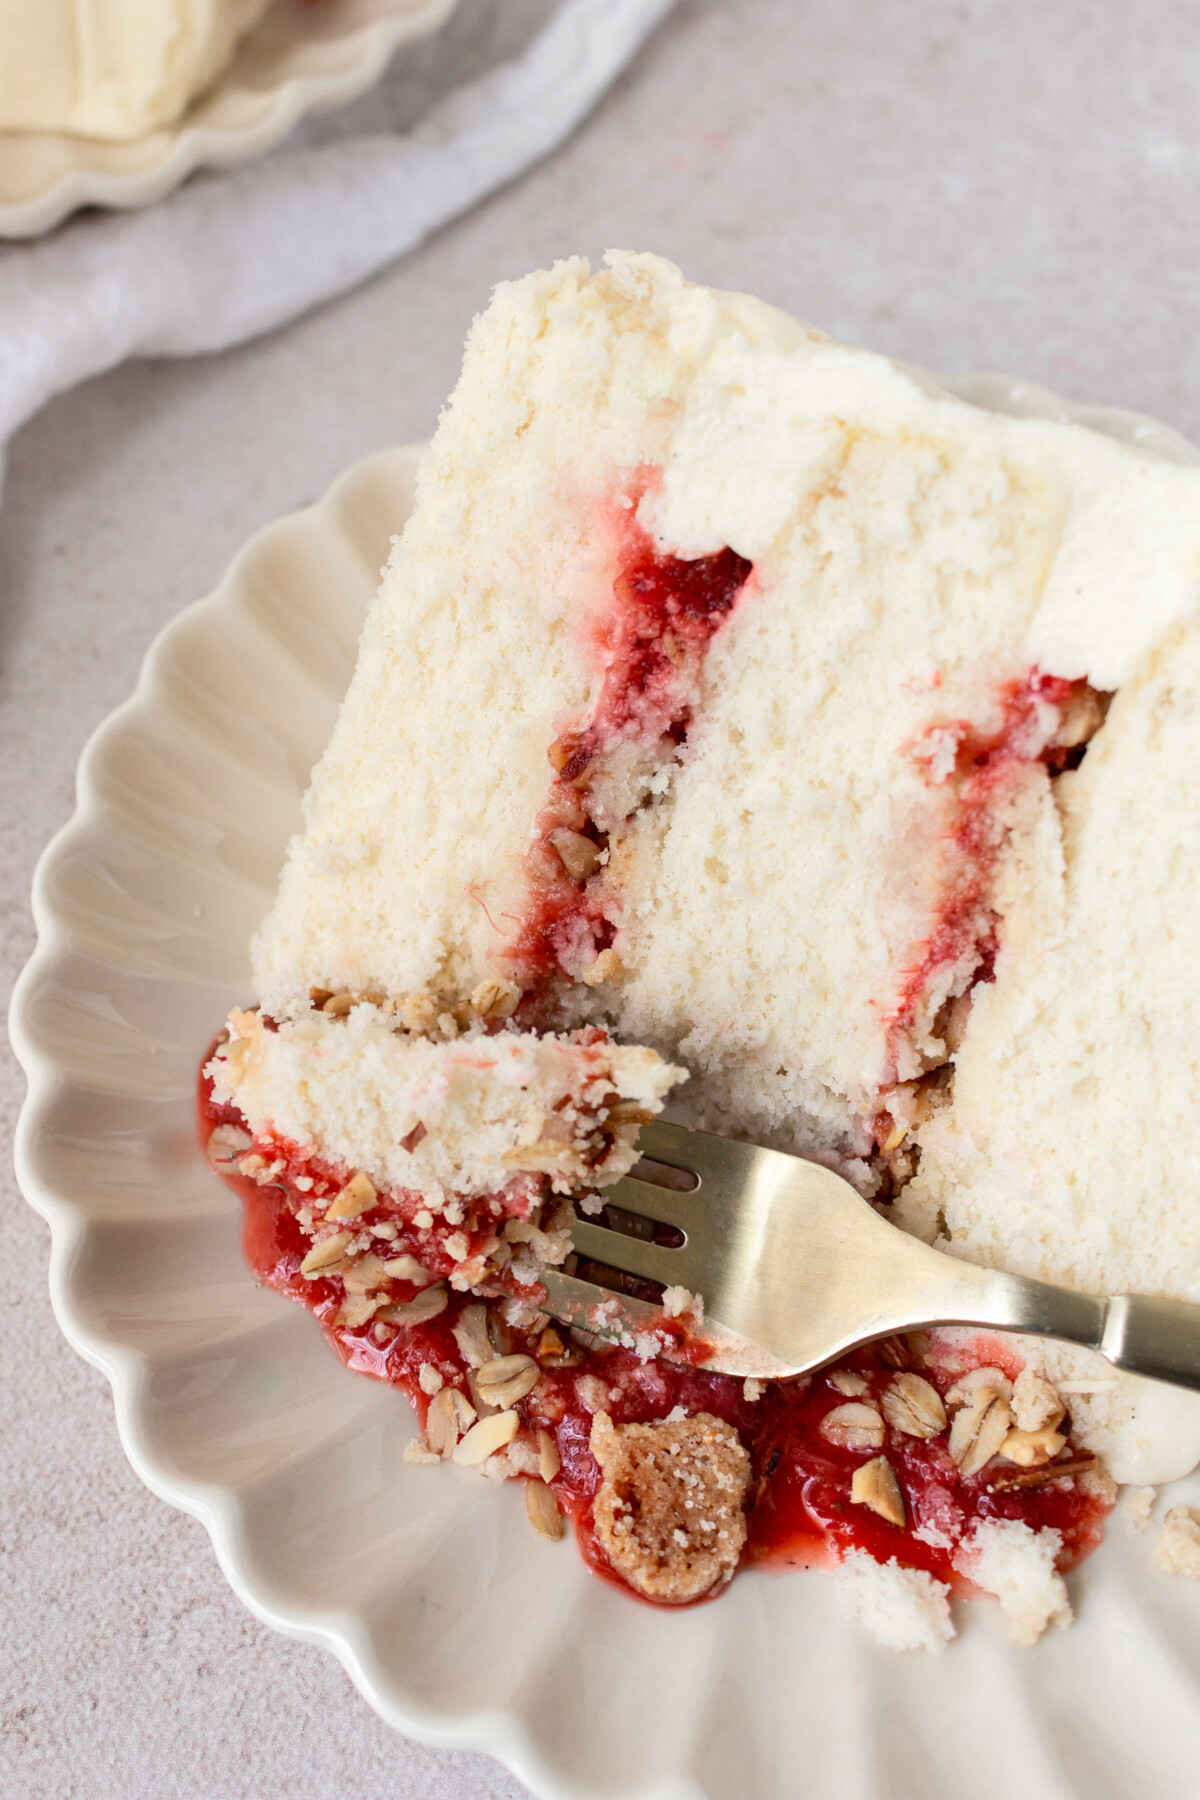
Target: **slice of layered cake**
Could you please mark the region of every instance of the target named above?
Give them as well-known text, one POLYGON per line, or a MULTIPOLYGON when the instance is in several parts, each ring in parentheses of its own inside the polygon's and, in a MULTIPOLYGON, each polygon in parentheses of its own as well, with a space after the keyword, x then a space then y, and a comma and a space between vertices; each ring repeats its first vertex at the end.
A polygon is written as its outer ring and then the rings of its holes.
POLYGON ((740 1555, 842 1560, 898 1641, 940 1642, 951 1588, 998 1591, 1022 1635, 1069 1616, 1060 1573, 1096 1542, 1112 1479, 1153 1482, 1184 1473, 1200 1452, 1200 1408, 1188 1397, 1116 1377, 1099 1359, 1036 1342, 948 1332, 868 1351, 827 1376, 764 1388, 656 1357, 664 1338, 614 1349, 573 1337, 539 1311, 538 1268, 566 1257, 568 1214, 632 1164, 636 1129, 671 1097, 679 1118, 824 1160, 900 1223, 960 1254, 1080 1286, 1200 1297, 1200 1203, 1184 1122, 1198 1090, 1191 915, 1200 896, 1200 788, 1189 771, 1199 737, 1200 472, 1052 418, 1007 418, 966 405, 884 358, 842 346, 750 298, 696 288, 659 258, 616 254, 594 278, 579 260, 501 287, 470 335, 461 380, 422 467, 415 508, 365 627, 357 670, 253 955, 261 1012, 237 1014, 208 1074, 215 1145, 276 1209, 255 1241, 267 1277, 312 1304, 354 1365, 408 1385, 427 1412, 419 1453, 528 1478, 539 1530, 568 1508, 595 1562, 659 1601, 728 1579, 740 1555), (712 1503, 702 1524, 652 1481, 686 1419, 697 1420, 712 1503))

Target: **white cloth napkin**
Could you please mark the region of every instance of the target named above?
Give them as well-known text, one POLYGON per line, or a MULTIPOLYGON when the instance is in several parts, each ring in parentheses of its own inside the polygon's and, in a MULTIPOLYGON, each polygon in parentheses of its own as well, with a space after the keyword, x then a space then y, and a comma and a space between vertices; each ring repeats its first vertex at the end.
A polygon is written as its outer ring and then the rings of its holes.
POLYGON ((674 0, 565 0, 522 57, 453 92, 409 136, 371 136, 278 156, 221 176, 199 177, 167 200, 141 213, 79 218, 45 241, 0 252, 0 444, 50 396, 131 356, 174 356, 221 349, 271 328, 359 282, 550 151, 569 135, 670 7, 674 0))

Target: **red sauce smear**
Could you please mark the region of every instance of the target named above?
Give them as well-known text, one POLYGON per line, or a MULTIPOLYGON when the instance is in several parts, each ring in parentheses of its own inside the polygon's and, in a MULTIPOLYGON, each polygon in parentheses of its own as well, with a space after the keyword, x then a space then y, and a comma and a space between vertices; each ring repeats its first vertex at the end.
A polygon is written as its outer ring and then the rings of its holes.
MULTIPOLYGON (((746 1400, 741 1380, 667 1360, 644 1362, 623 1348, 581 1350, 568 1341, 571 1367, 546 1366, 535 1392, 516 1404, 524 1425, 552 1433, 562 1465, 553 1485, 562 1509, 572 1519, 580 1552, 596 1574, 632 1593, 608 1563, 593 1530, 592 1503, 601 1476, 588 1445, 593 1410, 580 1403, 580 1377, 603 1385, 599 1401, 617 1424, 662 1419, 676 1407, 715 1414, 736 1428, 751 1455, 754 1478, 744 1564, 790 1567, 835 1563, 850 1548, 927 1571, 959 1593, 974 1590, 951 1566, 952 1551, 922 1542, 913 1530, 929 1524, 958 1536, 976 1519, 1020 1519, 1035 1530, 1051 1526, 1063 1537, 1059 1569, 1070 1569, 1099 1544, 1107 1508, 1068 1480, 1033 1489, 998 1488, 995 1466, 965 1480, 948 1456, 945 1439, 921 1440, 888 1430, 884 1449, 904 1495, 910 1529, 897 1528, 849 1498, 853 1471, 879 1451, 854 1452, 831 1444, 820 1434, 821 1419, 847 1398, 823 1375, 767 1385, 758 1401, 746 1400)), ((338 1278, 305 1279, 299 1267, 310 1245, 295 1216, 304 1205, 319 1210, 336 1189, 336 1174, 323 1177, 321 1189, 294 1190, 286 1167, 271 1185, 222 1170, 244 1202, 243 1250, 258 1279, 313 1312, 332 1348, 349 1367, 402 1390, 423 1422, 429 1402, 417 1379, 423 1363, 436 1365, 447 1383, 467 1392, 467 1371, 452 1332, 459 1312, 477 1296, 451 1294, 446 1310, 422 1325, 386 1327, 386 1342, 378 1343, 372 1321, 352 1329, 336 1322, 345 1296, 338 1278)), ((203 1146, 217 1124, 245 1125, 237 1109, 213 1103, 211 1081, 201 1076, 197 1118, 203 1146)), ((838 1365, 860 1372, 876 1398, 896 1373, 869 1347, 838 1365)), ((979 1360, 1016 1367, 1002 1341, 980 1340, 979 1360)), ((384 1257, 411 1247, 432 1263, 429 1245, 417 1246, 407 1230, 402 1241, 378 1244, 384 1257)), ((933 1366, 920 1372, 944 1393, 955 1377, 933 1366)), ((362 1225, 401 1216, 383 1198, 362 1225)), ((513 1331, 510 1348, 534 1354, 538 1341, 513 1331)), ((417 1290, 398 1283, 396 1298, 410 1298, 417 1290)))
POLYGON ((950 803, 950 821, 945 840, 951 851, 955 874, 942 896, 932 932, 915 949, 886 1019, 892 1051, 912 1024, 937 977, 952 966, 971 965, 970 981, 992 981, 997 950, 996 917, 987 901, 996 861, 1007 837, 1006 808, 1031 770, 1041 766, 1058 773, 1067 754, 1052 744, 1057 713, 1084 684, 1046 675, 1035 668, 999 690, 1000 721, 986 730, 963 718, 930 725, 909 753, 929 757, 932 767, 939 754, 953 757, 950 766, 938 766, 930 785, 945 785, 950 803))
POLYGON ((605 894, 600 859, 608 836, 597 820, 591 785, 608 751, 635 741, 667 761, 686 740, 699 670, 710 641, 728 620, 752 573, 752 564, 729 548, 692 561, 661 554, 632 518, 625 521, 611 608, 592 634, 604 671, 600 692, 588 720, 560 734, 549 754, 555 774, 526 859, 531 900, 501 957, 524 988, 532 988, 561 971, 575 977, 615 940, 619 920, 612 896, 605 894), (555 847, 567 833, 565 854, 555 847))

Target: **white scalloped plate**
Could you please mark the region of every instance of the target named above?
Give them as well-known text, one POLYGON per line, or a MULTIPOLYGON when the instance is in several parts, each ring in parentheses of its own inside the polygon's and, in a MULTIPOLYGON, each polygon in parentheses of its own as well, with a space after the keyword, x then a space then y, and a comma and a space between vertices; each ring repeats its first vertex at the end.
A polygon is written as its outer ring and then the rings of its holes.
MULTIPOLYGON (((399 1729, 437 1743, 490 1750, 541 1795, 663 1800, 1009 1800, 1130 1800, 1194 1792, 1200 1728, 1200 1611, 1194 1586, 1153 1571, 1147 1542, 1114 1523, 1107 1544, 1071 1581, 1080 1621, 1029 1652, 1010 1647, 987 1604, 957 1608, 961 1637, 938 1659, 881 1652, 836 1612, 836 1584, 823 1574, 747 1572, 718 1603, 675 1614, 642 1607, 589 1575, 569 1544, 551 1548, 529 1533, 517 1484, 499 1487, 466 1470, 403 1464, 414 1422, 401 1396, 343 1369, 307 1313, 255 1284, 240 1255, 239 1202, 204 1166, 193 1129, 197 1058, 230 1004, 248 996, 247 938, 267 906, 311 765, 327 740, 388 541, 408 515, 418 450, 379 454, 348 472, 322 501, 264 530, 238 557, 218 590, 176 619, 151 649, 136 694, 96 734, 80 762, 77 814, 44 853, 33 892, 40 942, 13 999, 12 1037, 30 1083, 16 1150, 23 1192, 52 1225, 52 1301, 68 1340, 110 1378, 123 1446, 151 1489, 204 1521, 230 1584, 262 1620, 335 1651, 367 1699, 399 1729)), ((1081 412, 1030 386, 982 376, 952 384, 965 396, 1005 411, 1070 415, 1178 460, 1200 460, 1174 433, 1126 414, 1081 412)))
POLYGON ((305 113, 328 110, 358 96, 377 80, 396 49, 434 33, 452 13, 457 0, 321 0, 320 5, 298 0, 279 0, 242 42, 227 68, 174 125, 122 144, 52 132, 0 132, 0 237, 21 238, 44 232, 82 205, 137 208, 161 198, 199 168, 225 167, 254 158, 281 140, 305 113))

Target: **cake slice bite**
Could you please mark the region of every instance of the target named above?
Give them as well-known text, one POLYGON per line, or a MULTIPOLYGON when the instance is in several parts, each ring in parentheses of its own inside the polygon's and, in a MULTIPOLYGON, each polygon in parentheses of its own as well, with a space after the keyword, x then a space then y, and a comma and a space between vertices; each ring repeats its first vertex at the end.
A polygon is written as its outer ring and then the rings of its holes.
MULTIPOLYGON (((510 1425, 488 1427, 486 1468, 550 1483, 586 1534, 600 1476, 587 1442, 597 1412, 623 1427, 703 1414, 738 1434, 752 1462, 747 1509, 804 1465, 819 1412, 707 1376, 656 1373, 652 1342, 611 1354, 557 1332, 540 1309, 537 1270, 567 1255, 569 1211, 631 1167, 637 1127, 670 1100, 683 1120, 824 1160, 905 1225, 956 1249, 1071 1283, 1095 1267, 1077 1249, 1105 1209, 1105 1144, 1126 1186, 1104 1280, 1118 1286, 1127 1267, 1162 1292, 1178 1288, 1168 1259, 1132 1255, 1159 1202, 1118 1153, 1125 1078, 1094 1050, 1082 977, 1105 905, 1096 833, 1122 830, 1109 762, 1151 767, 1124 722, 1162 659, 1195 639, 1200 575, 1200 472, 1052 417, 1006 417, 966 404, 885 358, 842 346, 757 301, 692 285, 660 258, 614 253, 595 276, 578 258, 501 287, 471 330, 460 380, 421 468, 415 506, 365 625, 356 672, 252 955, 258 1010, 236 1012, 207 1073, 217 1149, 289 1212, 288 1292, 309 1284, 348 1359, 378 1375, 417 1369, 395 1332, 472 1313, 462 1340, 422 1339, 422 1396, 452 1389, 477 1419, 481 1305, 491 1309, 491 1359, 524 1358, 510 1425), (1059 1138, 1021 1087, 1037 996, 1019 989, 1024 970, 1046 970, 1056 1056, 1080 1062, 1059 1138), (1037 1191, 1020 1172, 1023 1143, 1046 1161, 1072 1241, 1030 1229, 1037 1191), (990 1069, 1011 1084, 988 1137, 990 1069)), ((898 1496, 882 1526, 854 1511, 851 1460, 828 1478, 842 1499, 796 1525, 811 1541, 962 1586, 955 1546, 1003 1492, 1002 1514, 1058 1535, 1060 1569, 1096 1539, 1067 1501, 1099 1507, 1098 1490, 1004 1458, 1042 1455, 1018 1423, 980 1467, 955 1461, 953 1420, 979 1367, 1010 1388, 1034 1350, 949 1338, 847 1371, 840 1393, 878 1417, 860 1451, 884 1452, 898 1496), (942 1425, 915 1436, 877 1409, 891 1367, 934 1387, 942 1425)), ((1037 1364, 1082 1397, 1045 1438, 1075 1471, 1147 1430, 1187 1461, 1195 1410, 1185 1398, 1150 1416, 1101 1370, 1037 1364)), ((1149 1022, 1137 1102, 1142 1134, 1171 1127, 1196 1072, 1158 1069, 1182 1029, 1176 1009, 1160 1046, 1149 1022)), ((1179 820, 1155 813, 1131 837, 1155 883, 1179 879, 1164 845, 1179 820)), ((451 1399, 437 1403, 434 1456, 474 1428, 451 1399)), ((1123 930, 1126 999, 1145 947, 1123 930)))

